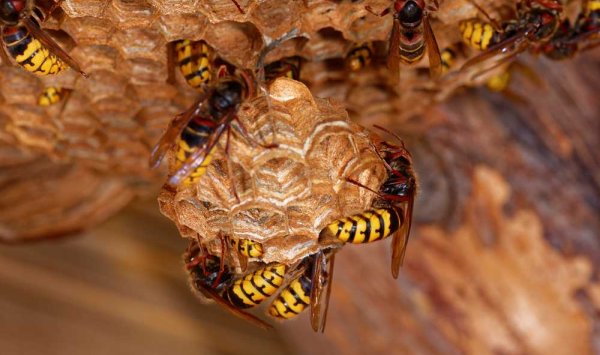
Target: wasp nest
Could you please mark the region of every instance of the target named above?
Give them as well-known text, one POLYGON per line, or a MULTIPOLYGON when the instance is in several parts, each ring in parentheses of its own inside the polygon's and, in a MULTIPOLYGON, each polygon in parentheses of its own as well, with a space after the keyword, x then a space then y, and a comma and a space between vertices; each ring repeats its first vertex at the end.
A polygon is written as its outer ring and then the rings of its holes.
MULTIPOLYGON (((369 207, 375 194, 347 182, 346 178, 351 178, 377 191, 387 174, 385 167, 373 148, 371 133, 349 121, 347 114, 341 106, 328 100, 314 98, 304 84, 281 77, 270 86, 268 97, 260 96, 243 105, 239 112, 239 123, 246 127, 248 137, 233 128, 229 140, 229 153, 225 152, 227 134, 221 136, 219 148, 206 172, 195 185, 177 187, 177 192, 163 187, 159 200, 162 212, 175 222, 184 237, 198 239, 207 244, 224 234, 232 238, 247 239, 262 243, 264 251, 263 261, 267 263, 276 261, 290 264, 319 250, 317 239, 321 229, 336 218, 361 212, 369 207)), ((217 249, 220 243, 213 243, 217 249)))
MULTIPOLYGON (((215 50, 218 56, 238 67, 253 68, 260 50, 268 43, 295 28, 300 37, 282 44, 270 54, 268 61, 288 56, 301 56, 304 61, 301 77, 316 97, 335 97, 350 113, 352 118, 366 125, 377 123, 395 131, 407 118, 423 112, 434 102, 443 99, 469 80, 460 74, 436 83, 431 81, 426 69, 428 61, 425 57, 414 67, 402 66, 401 87, 402 95, 398 95, 398 87, 389 83, 389 74, 381 58, 360 72, 348 75, 340 62, 354 43, 374 41, 386 42, 391 30, 392 16, 377 17, 366 11, 365 4, 379 12, 392 4, 389 0, 362 2, 318 0, 304 1, 239 1, 244 13, 239 12, 232 0, 191 1, 137 0, 87 1, 64 0, 54 15, 41 25, 60 43, 91 77, 85 80, 71 69, 60 75, 37 77, 17 67, 4 63, 0 69, 0 126, 2 142, 54 159, 57 163, 82 165, 93 170, 100 177, 120 179, 133 190, 142 183, 157 182, 160 177, 148 169, 146 162, 151 148, 170 120, 194 101, 196 94, 179 75, 176 85, 167 83, 167 43, 181 39, 204 40, 215 50), (66 102, 46 108, 36 106, 37 96, 48 86, 58 86, 71 90, 66 102)), ((477 10, 465 0, 446 0, 441 3, 438 11, 431 13, 431 23, 441 49, 460 40, 458 21, 478 15, 477 10)), ((477 1, 494 16, 502 5, 513 7, 513 1, 477 1)))

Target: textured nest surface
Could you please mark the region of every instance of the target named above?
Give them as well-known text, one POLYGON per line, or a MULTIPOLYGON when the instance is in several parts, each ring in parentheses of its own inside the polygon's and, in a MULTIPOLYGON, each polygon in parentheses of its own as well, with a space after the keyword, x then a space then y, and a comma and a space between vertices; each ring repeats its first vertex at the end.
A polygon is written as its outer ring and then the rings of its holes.
MULTIPOLYGON (((245 14, 241 14, 230 0, 206 1, 80 1, 64 0, 56 15, 43 24, 92 77, 86 81, 71 70, 57 76, 39 78, 13 66, 3 65, 0 69, 0 119, 1 141, 7 145, 16 145, 29 154, 52 158, 55 163, 83 166, 100 179, 118 179, 135 194, 147 190, 146 184, 159 181, 159 174, 150 171, 146 163, 150 149, 173 116, 192 103, 197 93, 178 75, 176 85, 167 84, 166 43, 179 39, 204 40, 224 59, 239 67, 252 68, 265 44, 296 27, 300 37, 282 44, 270 54, 268 61, 299 54, 305 61, 301 76, 316 97, 335 97, 349 111, 353 119, 367 125, 377 123, 394 130, 422 129, 430 124, 419 119, 407 123, 407 118, 426 110, 433 101, 443 99, 468 80, 464 75, 454 75, 437 83, 430 81, 426 68, 428 62, 425 57, 415 68, 402 67, 401 96, 389 82, 388 73, 381 58, 361 72, 348 75, 340 62, 354 42, 386 41, 391 29, 391 15, 380 18, 369 14, 364 7, 368 4, 378 11, 391 5, 389 0, 361 2, 319 0, 315 1, 289 1, 282 5, 281 1, 240 1, 245 14), (63 111, 60 104, 44 109, 35 105, 43 87, 58 85, 73 90, 63 111)), ((458 20, 476 16, 477 11, 464 0, 446 0, 430 18, 441 49, 459 40, 458 20)), ((480 4, 494 14, 500 3, 480 0, 480 4)), ((1 149, 0 158, 10 154, 1 149)), ((89 197, 81 196, 81 204, 89 197)), ((501 3, 513 6, 508 0, 501 3)))
POLYGON ((361 127, 351 122, 342 107, 327 100, 313 98, 306 86, 296 81, 282 78, 269 87, 270 97, 261 96, 243 105, 239 115, 240 122, 248 129, 250 142, 233 128, 228 157, 224 154, 226 134, 221 137, 219 149, 206 172, 196 184, 179 188, 176 192, 164 187, 159 198, 161 210, 177 224, 182 235, 209 243, 222 233, 231 237, 254 240, 262 243, 266 254, 261 259, 267 263, 275 261, 291 264, 318 250, 317 238, 321 229, 336 218, 360 212, 370 207, 374 194, 347 182, 347 176, 377 191, 387 175, 385 167, 371 145, 374 137, 361 127), (233 185, 239 197, 239 202, 231 190, 233 185), (226 164, 231 164, 232 176, 227 172, 231 169, 226 164))

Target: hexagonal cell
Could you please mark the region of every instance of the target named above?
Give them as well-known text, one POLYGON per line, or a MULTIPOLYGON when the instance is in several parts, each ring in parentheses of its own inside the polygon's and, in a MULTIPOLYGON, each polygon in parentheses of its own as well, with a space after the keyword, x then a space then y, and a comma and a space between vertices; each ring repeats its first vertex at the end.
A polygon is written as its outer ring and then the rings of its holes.
POLYGON ((307 170, 307 166, 301 162, 295 161, 286 157, 276 157, 255 168, 254 179, 257 195, 263 196, 280 200, 284 200, 292 196, 300 196, 303 191, 310 188, 310 182, 309 178, 306 174, 307 170))
POLYGON ((271 207, 270 208, 246 206, 244 209, 233 214, 231 222, 232 224, 232 234, 239 238, 243 238, 262 241, 278 236, 284 236, 289 234, 289 228, 287 224, 287 218, 284 213, 271 207))

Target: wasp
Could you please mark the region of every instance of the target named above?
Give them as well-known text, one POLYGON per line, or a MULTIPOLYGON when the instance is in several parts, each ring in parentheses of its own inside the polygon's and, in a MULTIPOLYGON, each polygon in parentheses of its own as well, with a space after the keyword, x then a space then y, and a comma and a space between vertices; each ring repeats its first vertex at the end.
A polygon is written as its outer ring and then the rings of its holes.
POLYGON ((351 71, 358 71, 362 69, 370 64, 372 60, 374 50, 373 49, 373 44, 369 42, 355 45, 349 50, 345 57, 345 66, 351 71))
POLYGON ((185 79, 189 86, 197 90, 202 91, 209 83, 213 76, 212 66, 215 59, 214 52, 204 41, 179 40, 174 42, 170 42, 167 47, 168 73, 168 82, 174 85, 175 81, 174 67, 177 66, 181 74, 185 79))
POLYGON ((222 258, 210 254, 194 240, 184 255, 184 261, 190 276, 190 282, 193 288, 227 309, 234 314, 264 328, 271 328, 269 324, 243 310, 255 307, 281 290, 269 308, 269 314, 279 319, 288 319, 300 313, 307 305, 311 305, 311 323, 316 331, 324 329, 333 271, 333 254, 330 250, 318 252, 303 259, 290 272, 288 267, 282 264, 276 263, 263 266, 240 277, 235 279, 228 266, 224 264, 222 258), (301 299, 302 305, 296 303, 293 299, 301 299), (302 282, 303 286, 298 288, 298 282, 302 282))
MULTIPOLYGON (((178 147, 176 154, 176 170, 168 180, 168 184, 173 187, 181 183, 188 185, 197 181, 205 172, 211 160, 214 149, 220 138, 225 131, 230 132, 229 128, 232 121, 237 119, 237 112, 242 103, 256 95, 257 82, 251 72, 236 69, 234 75, 230 75, 227 65, 221 65, 217 73, 217 78, 202 92, 197 100, 184 112, 176 116, 170 123, 167 129, 153 149, 149 161, 150 167, 157 167, 163 159, 166 152, 174 146, 178 147)), ((267 52, 282 42, 296 35, 296 29, 271 42, 260 54, 257 66, 261 68, 267 52)), ((242 134, 247 135, 245 128, 238 121, 242 134)), ((233 194, 239 199, 232 184, 233 194)), ((227 141, 225 151, 229 145, 227 141)))
POLYGON ((597 46, 600 42, 595 41, 598 37, 600 30, 600 0, 590 0, 584 2, 582 9, 573 26, 567 18, 561 24, 558 29, 549 41, 539 45, 532 50, 534 54, 542 54, 553 60, 562 60, 574 57, 576 53, 591 49, 597 46))
POLYGON ((159 165, 167 151, 175 145, 178 147, 176 154, 176 170, 169 180, 170 185, 175 186, 182 182, 187 185, 196 182, 205 172, 207 165, 211 161, 214 148, 222 134, 236 116, 237 111, 244 100, 255 95, 254 83, 248 73, 241 71, 237 71, 237 75, 229 75, 226 67, 222 66, 219 70, 217 80, 183 113, 175 117, 163 135, 153 149, 150 158, 150 166, 155 167, 159 165))
POLYGON ((269 315, 277 319, 284 320, 292 319, 301 313, 310 305, 311 313, 310 317, 312 329, 316 332, 323 332, 325 328, 330 295, 333 278, 333 272, 335 249, 328 249, 324 251, 320 251, 303 259, 295 270, 289 277, 290 281, 283 287, 270 306, 268 310, 269 315))
POLYGON ((269 329, 270 325, 257 317, 246 312, 235 306, 228 300, 222 296, 231 286, 234 280, 234 276, 228 266, 224 264, 223 259, 208 253, 208 251, 198 243, 194 241, 190 245, 184 254, 184 262, 190 277, 189 281, 191 286, 207 298, 211 299, 235 315, 252 323, 262 328, 269 329))
POLYGON ((301 63, 302 61, 300 57, 295 56, 282 59, 269 64, 264 68, 265 74, 265 80, 268 82, 272 81, 280 77, 286 77, 295 80, 299 80, 300 78, 301 63))
MULTIPOLYGON (((391 70, 395 78, 399 78, 400 62, 409 65, 417 62, 423 58, 426 48, 429 59, 429 66, 431 77, 435 79, 441 75, 442 69, 439 48, 433 31, 429 22, 429 13, 438 10, 438 0, 433 0, 433 5, 426 6, 424 0, 395 0, 393 6, 394 12, 394 16, 393 26, 390 39, 387 61, 388 68, 391 70)), ((381 17, 391 12, 391 8, 387 8, 379 14, 375 13, 368 5, 366 9, 373 14, 381 17)))
MULTIPOLYGON (((412 167, 412 159, 410 154, 405 148, 400 138, 396 136, 401 142, 400 146, 389 143, 382 143, 380 149, 383 154, 381 158, 388 171, 388 176, 378 192, 348 178, 349 182, 371 191, 378 195, 373 204, 373 209, 358 214, 333 221, 320 232, 319 241, 336 240, 343 243, 362 244, 384 239, 393 235, 392 248, 392 262, 391 269, 393 277, 397 278, 399 274, 399 269, 403 262, 411 227, 414 202, 417 188, 416 176, 412 167)), ((390 132, 383 128, 376 126, 378 128, 390 132)))
POLYGON ((559 28, 562 5, 556 0, 523 0, 516 3, 516 19, 510 20, 500 24, 495 21, 478 5, 473 0, 469 0, 488 20, 488 22, 477 19, 461 21, 459 25, 464 42, 473 48, 484 51, 482 53, 469 60, 462 66, 461 71, 465 69, 494 57, 499 54, 508 51, 508 55, 499 60, 492 68, 499 66, 511 60, 517 55, 529 48, 549 40, 559 28))
POLYGON ((2 41, 6 49, 0 51, 4 62, 9 63, 8 55, 14 59, 17 64, 26 70, 37 75, 52 75, 57 74, 70 67, 87 77, 86 73, 81 70, 77 62, 70 57, 40 26, 51 13, 58 4, 56 2, 48 11, 35 4, 33 0, 1 0, 0 9, 0 24, 2 28, 2 41))
POLYGON ((38 97, 38 105, 45 107, 53 105, 59 102, 64 99, 67 99, 71 91, 70 89, 54 86, 49 86, 51 87, 46 87, 38 97))

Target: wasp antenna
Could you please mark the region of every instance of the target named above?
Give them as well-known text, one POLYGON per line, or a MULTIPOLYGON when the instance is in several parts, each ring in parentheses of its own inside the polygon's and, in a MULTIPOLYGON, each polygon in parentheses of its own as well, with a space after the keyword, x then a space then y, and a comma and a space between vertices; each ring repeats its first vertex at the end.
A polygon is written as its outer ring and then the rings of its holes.
POLYGON ((245 12, 236 0, 231 0, 235 5, 238 9, 240 13, 244 15, 246 14, 245 12))

